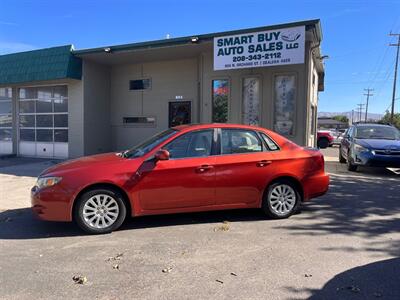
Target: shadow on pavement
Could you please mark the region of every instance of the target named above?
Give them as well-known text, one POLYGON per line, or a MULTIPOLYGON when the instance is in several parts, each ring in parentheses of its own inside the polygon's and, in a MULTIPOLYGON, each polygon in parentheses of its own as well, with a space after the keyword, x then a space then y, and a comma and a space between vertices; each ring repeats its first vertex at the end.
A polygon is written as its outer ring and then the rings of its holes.
POLYGON ((365 251, 377 252, 394 256, 398 256, 400 252, 400 242, 386 237, 385 235, 400 232, 400 178, 391 176, 383 177, 370 177, 363 174, 331 174, 330 190, 325 196, 315 199, 303 206, 304 213, 299 217, 299 221, 279 228, 286 228, 290 234, 297 235, 301 234, 311 236, 339 234, 366 238, 365 248, 361 249, 351 247, 321 247, 326 251, 346 251, 350 252, 365 251), (384 240, 379 243, 373 243, 372 238, 380 237, 384 240))
POLYGON ((0 174, 19 176, 36 177, 45 169, 56 164, 63 162, 63 160, 53 159, 32 158, 20 157, 8 157, 4 158, 0 158, 0 174))
POLYGON ((379 299, 396 300, 400 299, 400 257, 386 260, 379 261, 353 268, 338 274, 330 280, 320 289, 299 289, 288 287, 286 289, 295 294, 302 292, 312 293, 308 300, 334 300, 338 299, 349 300, 379 299))
MULTIPOLYGON (((38 220, 29 207, 24 209, 7 210, 0 213, 0 239, 36 239, 86 235, 74 223, 62 222, 49 222, 38 220)), ((146 216, 134 218, 128 218, 119 230, 127 230, 147 228, 184 225, 210 223, 211 224, 226 221, 232 222, 247 221, 265 221, 266 218, 261 210, 255 209, 246 209, 244 210, 235 210, 206 212, 174 214, 151 216, 146 216)))

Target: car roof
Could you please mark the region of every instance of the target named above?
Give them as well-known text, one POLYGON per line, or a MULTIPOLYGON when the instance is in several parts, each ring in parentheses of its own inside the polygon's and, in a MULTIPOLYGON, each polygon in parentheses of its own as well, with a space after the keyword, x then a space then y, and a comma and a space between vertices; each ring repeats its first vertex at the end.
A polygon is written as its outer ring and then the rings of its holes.
POLYGON ((392 125, 386 124, 370 123, 357 123, 359 124, 354 124, 354 126, 359 127, 373 126, 382 127, 393 127, 392 125))
POLYGON ((180 125, 172 128, 179 131, 188 131, 200 129, 215 128, 225 128, 240 129, 261 130, 263 131, 267 129, 261 127, 250 125, 237 124, 225 123, 206 123, 204 124, 192 124, 180 125))

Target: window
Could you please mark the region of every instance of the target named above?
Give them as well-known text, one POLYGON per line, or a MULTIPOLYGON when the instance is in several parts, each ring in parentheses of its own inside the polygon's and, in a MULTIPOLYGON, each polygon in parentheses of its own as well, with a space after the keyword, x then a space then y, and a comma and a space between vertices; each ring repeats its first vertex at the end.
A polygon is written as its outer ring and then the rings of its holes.
POLYGON ((274 91, 275 91, 274 106, 274 130, 278 133, 283 135, 290 136, 294 135, 295 102, 296 90, 296 77, 293 75, 281 75, 275 76, 274 91))
POLYGON ((242 116, 243 123, 249 125, 254 125, 258 126, 260 123, 260 79, 257 77, 250 77, 243 80, 242 95, 243 99, 242 116))
POLYGON ((20 88, 18 93, 19 97, 18 101, 19 109, 19 137, 20 141, 41 142, 68 142, 68 95, 67 86, 45 86, 39 87, 20 88))
POLYGON ((151 87, 151 79, 147 78, 148 79, 143 79, 131 80, 129 83, 129 89, 132 90, 143 90, 150 89, 151 87))
POLYGON ((201 131, 198 131, 185 134, 177 138, 163 148, 169 151, 171 159, 183 158, 196 157, 205 157, 211 155, 212 144, 213 130, 205 130, 201 131))
POLYGON ((169 127, 172 127, 191 123, 191 102, 189 101, 177 101, 175 102, 169 102, 169 127))
POLYGON ((247 130, 233 129, 222 129, 221 148, 221 154, 236 154, 241 153, 262 152, 262 144, 255 132, 247 130))
POLYGON ((12 140, 12 89, 10 88, 0 88, 0 142, 2 141, 6 141, 8 142, 12 140))
POLYGON ((212 80, 212 122, 220 123, 224 123, 228 122, 228 110, 229 88, 229 81, 225 79, 212 80))
POLYGON ((260 133, 262 138, 270 151, 274 151, 279 150, 279 148, 276 143, 265 134, 264 133, 260 133))

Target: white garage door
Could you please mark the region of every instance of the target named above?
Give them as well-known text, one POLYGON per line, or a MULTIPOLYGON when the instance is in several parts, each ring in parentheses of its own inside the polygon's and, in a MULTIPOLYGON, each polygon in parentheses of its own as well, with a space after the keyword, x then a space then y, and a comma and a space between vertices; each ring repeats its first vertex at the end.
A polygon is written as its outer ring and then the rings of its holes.
POLYGON ((9 154, 13 153, 12 144, 12 89, 4 87, 5 88, 0 88, 0 155, 9 154))
POLYGON ((68 158, 68 99, 67 86, 62 86, 49 86, 22 88, 18 89, 19 133, 18 153, 21 156, 52 157, 53 158, 68 158))

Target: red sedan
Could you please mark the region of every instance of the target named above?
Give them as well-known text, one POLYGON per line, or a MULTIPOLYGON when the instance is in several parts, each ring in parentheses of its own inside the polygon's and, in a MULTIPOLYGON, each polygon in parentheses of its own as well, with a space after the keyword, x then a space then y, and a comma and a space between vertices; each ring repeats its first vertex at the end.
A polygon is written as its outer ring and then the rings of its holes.
POLYGON ((318 150, 304 148, 271 131, 259 127, 228 124, 181 125, 167 130, 131 149, 121 153, 112 153, 90 156, 62 163, 45 170, 39 177, 31 192, 33 210, 42 220, 61 221, 75 221, 84 230, 90 233, 104 233, 113 231, 120 227, 127 215, 134 216, 214 210, 249 208, 261 208, 271 218, 286 218, 296 212, 302 202, 324 194, 328 190, 329 176, 324 173, 324 158, 318 150))

